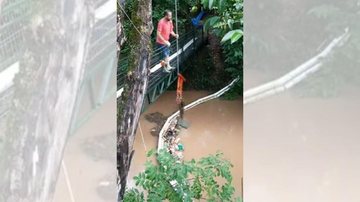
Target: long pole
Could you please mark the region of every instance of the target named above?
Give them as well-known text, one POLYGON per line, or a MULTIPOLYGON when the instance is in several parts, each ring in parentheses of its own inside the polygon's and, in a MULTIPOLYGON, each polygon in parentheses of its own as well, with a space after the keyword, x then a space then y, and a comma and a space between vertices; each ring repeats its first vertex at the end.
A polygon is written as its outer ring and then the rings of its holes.
MULTIPOLYGON (((177 10, 178 10, 177 6, 178 8, 177 4, 177 0, 175 0, 175 16, 176 20, 175 18, 176 22, 176 34, 180 34, 178 32, 178 15, 177 10)), ((179 68, 179 55, 177 55, 177 71, 178 75, 180 73, 179 68)), ((178 53, 179 47, 179 37, 177 37, 176 40, 176 47, 178 53)))

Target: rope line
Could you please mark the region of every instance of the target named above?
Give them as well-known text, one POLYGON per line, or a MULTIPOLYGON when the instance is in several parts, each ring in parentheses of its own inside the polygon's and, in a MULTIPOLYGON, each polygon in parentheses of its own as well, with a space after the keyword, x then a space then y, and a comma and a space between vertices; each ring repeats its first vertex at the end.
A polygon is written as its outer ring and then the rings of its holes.
POLYGON ((147 147, 145 143, 144 136, 142 130, 141 124, 139 120, 139 124, 138 122, 139 126, 139 127, 142 139, 143 144, 145 151, 147 151, 147 147))
MULTIPOLYGON (((175 21, 176 25, 176 34, 180 34, 178 32, 178 14, 177 10, 178 12, 177 5, 178 7, 177 2, 178 4, 177 0, 175 0, 175 13, 176 23, 175 21)), ((179 68, 179 55, 177 55, 177 74, 179 74, 180 73, 179 68)), ((177 37, 176 40, 176 47, 178 53, 179 50, 179 37, 177 37)))
POLYGON ((73 191, 70 180, 68 173, 68 172, 64 159, 63 159, 61 163, 62 165, 63 170, 65 179, 69 194, 71 202, 75 202, 75 199, 73 191))

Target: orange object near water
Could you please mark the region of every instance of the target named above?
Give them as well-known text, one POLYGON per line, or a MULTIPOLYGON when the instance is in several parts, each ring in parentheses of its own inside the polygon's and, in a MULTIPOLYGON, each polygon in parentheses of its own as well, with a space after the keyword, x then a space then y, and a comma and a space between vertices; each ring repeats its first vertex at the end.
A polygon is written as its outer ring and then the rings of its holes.
POLYGON ((183 82, 187 81, 186 80, 184 76, 182 76, 179 72, 178 76, 177 85, 177 96, 176 100, 177 104, 180 104, 182 100, 183 96, 182 97, 183 89, 183 82))

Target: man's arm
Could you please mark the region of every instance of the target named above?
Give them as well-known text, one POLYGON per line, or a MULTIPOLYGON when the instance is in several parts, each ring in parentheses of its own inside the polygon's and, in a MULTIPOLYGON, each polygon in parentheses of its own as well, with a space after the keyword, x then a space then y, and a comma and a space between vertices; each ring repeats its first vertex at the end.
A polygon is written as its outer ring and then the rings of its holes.
POLYGON ((178 33, 177 35, 173 30, 170 34, 174 37, 177 38, 179 37, 178 33))
POLYGON ((174 32, 174 27, 172 21, 171 23, 171 33, 170 33, 173 37, 177 38, 180 36, 174 32))
POLYGON ((168 41, 164 39, 162 35, 161 36, 161 32, 158 28, 157 35, 164 43, 167 43, 168 41))

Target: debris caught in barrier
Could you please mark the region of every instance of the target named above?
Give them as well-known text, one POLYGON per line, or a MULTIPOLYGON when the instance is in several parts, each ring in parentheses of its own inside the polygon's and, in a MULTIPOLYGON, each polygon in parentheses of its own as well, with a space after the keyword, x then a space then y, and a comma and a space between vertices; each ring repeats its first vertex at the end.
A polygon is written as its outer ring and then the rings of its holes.
POLYGON ((170 126, 166 132, 166 133, 163 137, 165 145, 166 143, 166 148, 169 153, 179 160, 182 160, 183 158, 184 145, 181 142, 180 144, 180 139, 178 136, 180 132, 180 130, 178 126, 178 122, 176 121, 174 121, 170 126))

